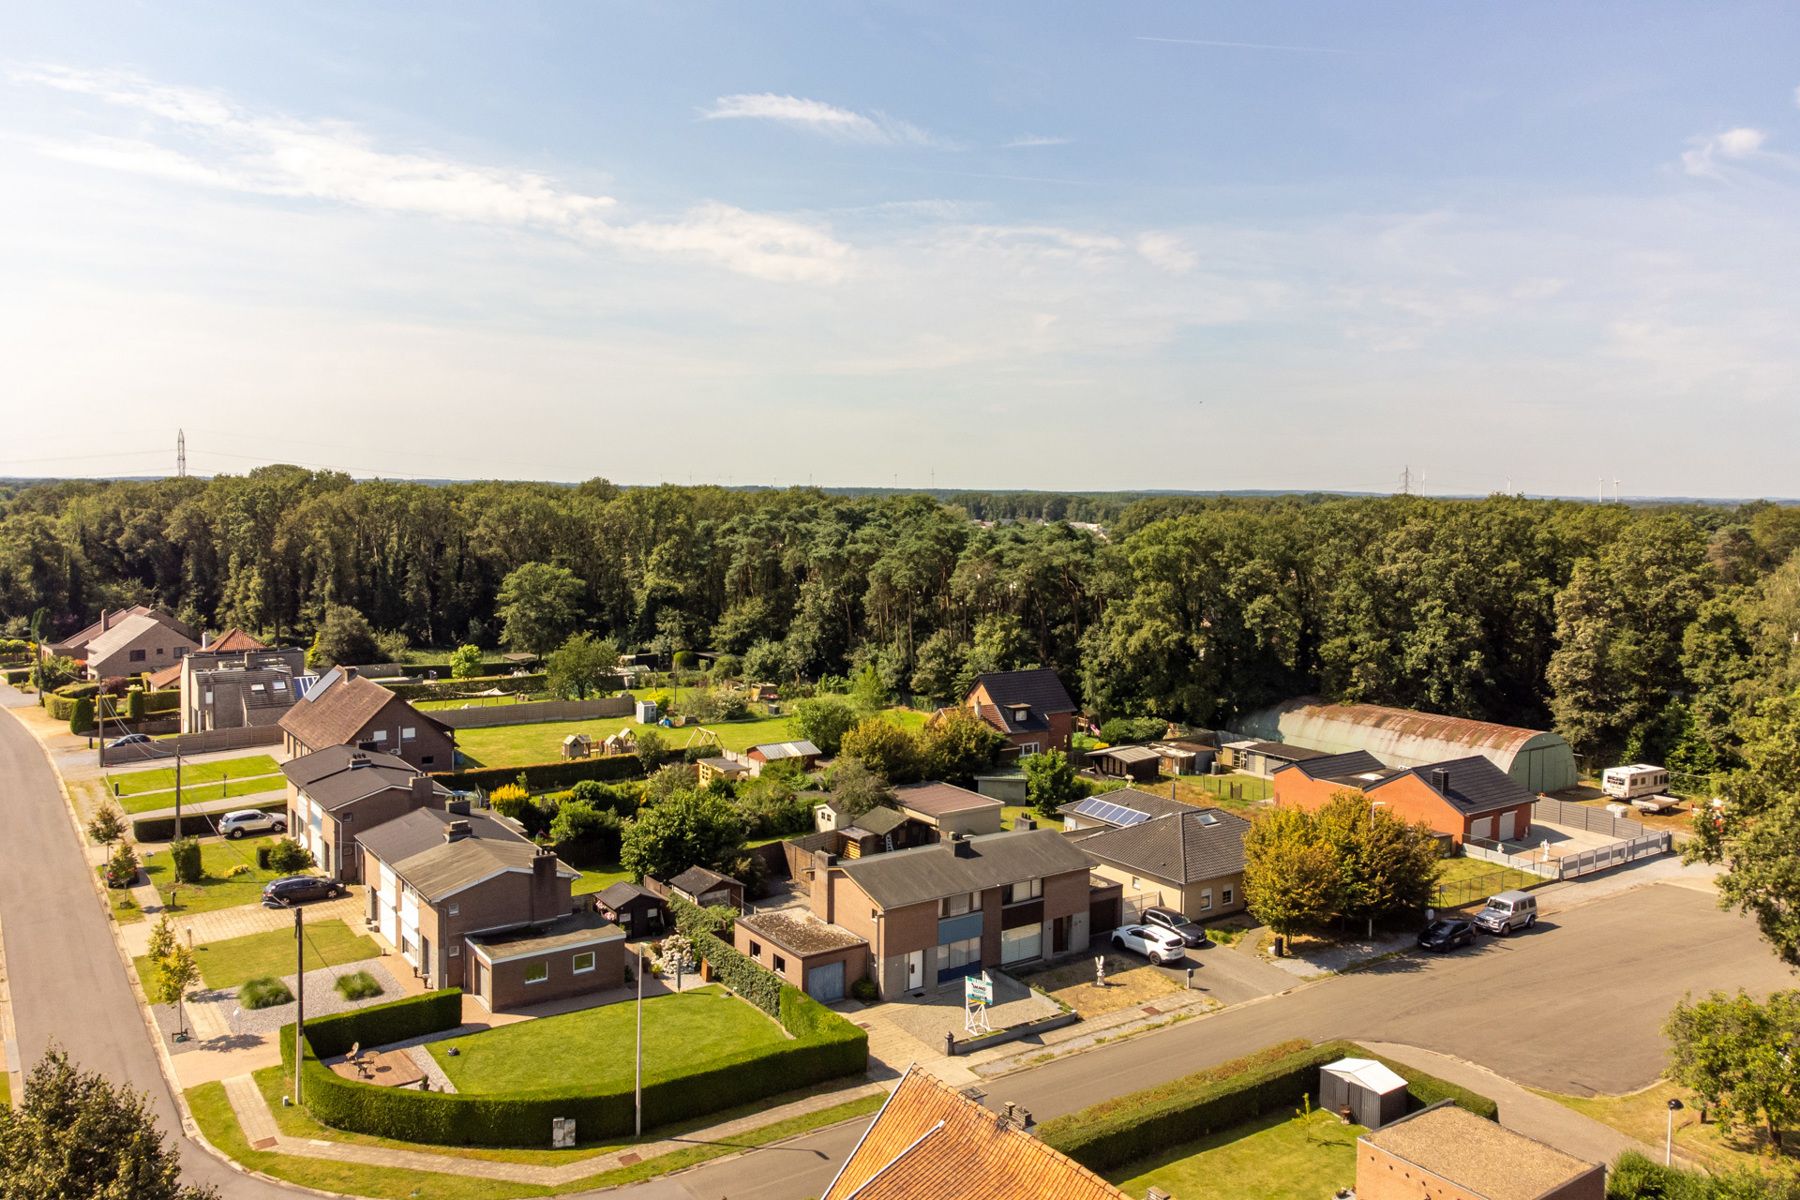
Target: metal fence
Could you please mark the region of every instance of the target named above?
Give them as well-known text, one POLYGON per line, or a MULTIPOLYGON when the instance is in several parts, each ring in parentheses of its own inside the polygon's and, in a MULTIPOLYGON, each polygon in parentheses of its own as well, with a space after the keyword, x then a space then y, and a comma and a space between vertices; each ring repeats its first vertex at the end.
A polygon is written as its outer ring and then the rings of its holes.
POLYGON ((1546 881, 1545 877, 1511 868, 1498 868, 1492 871, 1475 874, 1436 885, 1433 906, 1440 909, 1461 907, 1483 901, 1489 897, 1505 891, 1535 887, 1546 881))
POLYGON ((1580 854, 1567 856, 1559 860, 1560 878, 1569 879, 1604 870, 1643 858, 1658 856, 1669 852, 1672 844, 1671 835, 1665 831, 1630 840, 1616 842, 1580 854))
POLYGON ((1625 840, 1645 837, 1654 832, 1637 820, 1614 816, 1604 808, 1556 800, 1545 797, 1533 803, 1532 821, 1566 826, 1625 840))
POLYGON ((1184 777, 1197 783, 1204 790, 1220 798, 1240 802, 1256 802, 1268 799, 1273 793, 1272 783, 1268 780, 1256 777, 1225 775, 1201 775, 1184 777))

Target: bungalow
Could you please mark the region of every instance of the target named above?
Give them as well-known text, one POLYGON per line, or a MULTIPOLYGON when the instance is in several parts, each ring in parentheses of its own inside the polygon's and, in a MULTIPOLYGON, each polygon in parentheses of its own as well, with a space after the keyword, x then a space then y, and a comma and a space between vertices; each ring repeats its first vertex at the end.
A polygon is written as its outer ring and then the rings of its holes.
POLYGON ((955 833, 971 836, 1000 832, 1005 807, 1000 801, 952 784, 941 782, 928 782, 901 786, 894 789, 894 804, 900 813, 928 829, 933 840, 955 833))
POLYGON ((1121 884, 1126 907, 1151 905, 1173 908, 1196 920, 1243 910, 1244 836, 1250 822, 1221 809, 1186 807, 1187 811, 1075 835, 1072 844, 1090 860, 1094 876, 1121 884))
POLYGON ((167 667, 198 648, 198 643, 178 624, 159 612, 134 614, 115 620, 86 644, 86 675, 91 680, 138 675, 167 667))
POLYGON ((354 666, 332 668, 279 719, 287 754, 295 756, 337 745, 350 745, 361 749, 392 753, 421 770, 447 771, 454 768, 454 732, 448 726, 423 713, 382 686, 360 675, 354 666))
POLYGON ((850 984, 868 977, 869 947, 867 940, 838 926, 827 924, 809 915, 775 911, 742 916, 734 925, 734 948, 821 1002, 829 1003, 845 999, 850 984))
POLYGON ((395 755, 357 750, 349 746, 332 746, 288 761, 280 767, 288 782, 288 827, 295 838, 310 851, 323 872, 343 882, 361 882, 365 875, 355 836, 418 808, 445 808, 451 799, 449 790, 395 755))
POLYGON ((413 967, 427 988, 460 987, 494 1011, 620 987, 624 968, 624 931, 593 913, 570 893, 577 873, 494 816, 463 811, 460 802, 449 809, 421 808, 356 835, 369 885, 366 917, 371 928, 413 967))
POLYGON ((1237 772, 1268 778, 1280 767, 1309 759, 1327 756, 1329 752, 1285 743, 1250 740, 1227 742, 1221 749, 1220 760, 1222 765, 1237 772))
POLYGON ((1526 839, 1530 833, 1535 795, 1486 757, 1474 756, 1407 769, 1388 768, 1365 751, 1354 751, 1282 767, 1274 774, 1274 797, 1276 805, 1316 811, 1341 792, 1353 792, 1409 822, 1422 822, 1456 844, 1472 839, 1507 841, 1526 839))
POLYGON ((1031 830, 966 837, 953 832, 942 842, 844 862, 816 851, 810 881, 810 908, 825 923, 838 925, 869 943, 873 976, 882 997, 891 998, 903 992, 934 991, 990 966, 1006 967, 1084 951, 1089 942, 1089 859, 1058 831, 1031 830))
POLYGON ((666 900, 637 884, 621 881, 599 892, 595 899, 597 911, 625 931, 630 938, 645 938, 660 934, 671 926, 666 900))
POLYGON ((1069 751, 1077 707, 1055 671, 1047 667, 1025 670, 985 673, 976 677, 962 704, 1007 738, 1008 745, 1020 756, 1051 750, 1069 751))

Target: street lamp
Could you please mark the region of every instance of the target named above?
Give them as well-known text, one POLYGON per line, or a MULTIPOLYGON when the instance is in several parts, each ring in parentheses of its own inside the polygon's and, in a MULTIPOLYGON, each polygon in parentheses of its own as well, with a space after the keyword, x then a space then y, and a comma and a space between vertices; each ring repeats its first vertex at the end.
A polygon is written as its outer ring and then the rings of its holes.
POLYGON ((1672 1097, 1667 1101, 1667 1125, 1665 1145, 1665 1166, 1672 1166, 1672 1156, 1673 1122, 1675 1113, 1683 1109, 1685 1104, 1678 1098, 1672 1097))

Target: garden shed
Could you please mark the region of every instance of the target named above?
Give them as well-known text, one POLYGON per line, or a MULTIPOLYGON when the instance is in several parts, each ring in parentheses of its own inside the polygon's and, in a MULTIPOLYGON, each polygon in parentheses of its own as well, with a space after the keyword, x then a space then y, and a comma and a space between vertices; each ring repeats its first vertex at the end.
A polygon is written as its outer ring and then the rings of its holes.
POLYGON ((1371 1059, 1345 1058, 1321 1067, 1319 1107, 1340 1114, 1347 1110, 1352 1123, 1374 1130, 1406 1115, 1409 1101, 1406 1080, 1381 1063, 1371 1059))

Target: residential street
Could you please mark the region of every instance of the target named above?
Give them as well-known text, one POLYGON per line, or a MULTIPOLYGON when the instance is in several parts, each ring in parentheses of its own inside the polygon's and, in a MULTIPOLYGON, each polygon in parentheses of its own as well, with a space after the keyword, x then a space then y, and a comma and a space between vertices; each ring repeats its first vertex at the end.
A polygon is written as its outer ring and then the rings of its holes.
MULTIPOLYGON (((1717 909, 1712 894, 1690 886, 1662 884, 1604 897, 1546 918, 1533 932, 1431 960, 1412 956, 987 1082, 990 1104, 1012 1099, 1045 1120, 1124 1089, 1150 1085, 1289 1037, 1349 1037, 1416 1046, 1479 1063, 1518 1083, 1564 1091, 1626 1091, 1648 1084, 1660 1071, 1663 1053, 1659 1027, 1670 1006, 1686 992, 1741 985, 1757 991, 1793 985, 1793 976, 1763 948, 1749 922, 1717 909)), ((29 1064, 54 1037, 81 1063, 147 1091, 166 1129, 180 1124, 85 867, 55 779, 34 738, 9 717, 0 719, 0 773, 11 801, 11 836, 0 841, 0 903, 20 1049, 29 1064)), ((862 1126, 860 1122, 622 1192, 646 1200, 785 1200, 819 1193, 862 1126)), ((193 1179, 219 1184, 227 1197, 265 1198, 300 1193, 240 1176, 191 1143, 187 1155, 193 1179)))

